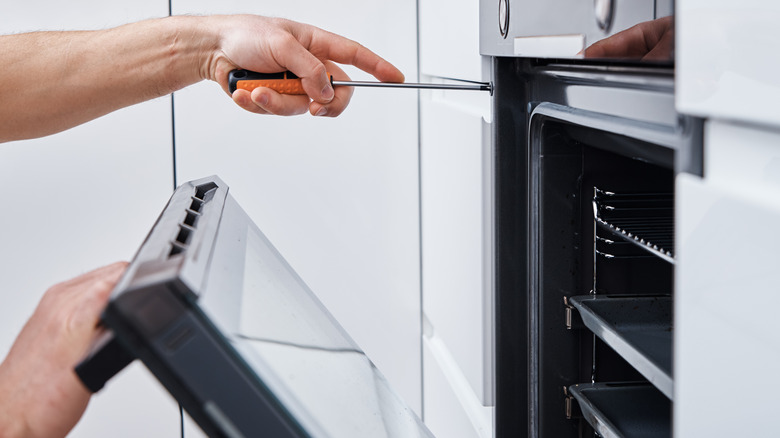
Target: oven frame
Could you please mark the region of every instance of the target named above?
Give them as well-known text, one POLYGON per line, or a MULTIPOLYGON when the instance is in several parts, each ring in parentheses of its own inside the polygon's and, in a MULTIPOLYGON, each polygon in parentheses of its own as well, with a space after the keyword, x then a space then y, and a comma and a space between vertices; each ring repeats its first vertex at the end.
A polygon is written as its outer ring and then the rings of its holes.
MULTIPOLYGON (((542 313, 561 312, 553 317, 562 319, 565 311, 563 301, 556 310, 540 307, 541 299, 538 256, 545 244, 540 238, 539 209, 539 162, 543 127, 549 123, 563 123, 601 132, 609 141, 600 146, 605 150, 661 165, 677 173, 702 174, 702 120, 678 114, 671 126, 571 106, 567 97, 568 87, 585 85, 598 90, 635 90, 650 96, 674 96, 674 72, 669 64, 643 65, 628 63, 600 63, 584 61, 494 57, 493 62, 494 79, 493 140, 495 187, 495 323, 496 375, 495 436, 499 438, 521 436, 536 437, 545 436, 546 424, 559 420, 544 412, 541 406, 560 406, 560 418, 565 418, 566 407, 573 408, 564 386, 554 393, 539 388, 547 357, 540 349, 542 313), (626 145, 639 144, 643 147, 631 149, 626 145)), ((556 363, 570 353, 562 350, 551 362, 556 363)), ((580 431, 571 436, 582 435, 585 431, 580 421, 580 431)))

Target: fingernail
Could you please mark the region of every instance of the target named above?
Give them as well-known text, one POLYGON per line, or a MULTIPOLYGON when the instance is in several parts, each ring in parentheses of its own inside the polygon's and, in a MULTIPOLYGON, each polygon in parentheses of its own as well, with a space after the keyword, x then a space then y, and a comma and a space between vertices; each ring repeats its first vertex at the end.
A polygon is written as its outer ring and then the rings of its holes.
POLYGON ((260 105, 263 106, 267 105, 269 101, 269 96, 266 94, 261 94, 258 100, 260 105))
POLYGON ((316 113, 315 116, 323 116, 327 113, 327 109, 325 107, 321 107, 316 113))
POLYGON ((334 93, 333 88, 329 85, 327 85, 322 89, 321 94, 322 98, 328 101, 332 100, 333 96, 334 98, 334 93))

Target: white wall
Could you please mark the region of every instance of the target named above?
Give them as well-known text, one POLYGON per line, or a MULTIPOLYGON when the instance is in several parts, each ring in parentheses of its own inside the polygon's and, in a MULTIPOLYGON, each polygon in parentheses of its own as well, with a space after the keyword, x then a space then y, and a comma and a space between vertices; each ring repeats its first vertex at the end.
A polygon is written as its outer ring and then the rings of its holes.
MULTIPOLYGON (((116 112, 99 120, 60 134, 37 140, 0 144, 0 184, 4 188, 0 219, 0 275, 4 279, 0 297, 0 352, 4 356, 42 294, 49 286, 111 262, 130 259, 164 205, 172 189, 172 165, 170 99, 164 98, 116 112)), ((178 436, 178 407, 146 370, 136 363, 124 372, 93 399, 84 417, 71 436, 76 437, 101 437, 178 436)), ((134 2, 83 0, 60 2, 48 0, 33 0, 24 2, 3 2, 0 6, 0 33, 40 30, 84 29, 101 28, 150 17, 167 15, 167 2, 160 0, 141 0, 134 2)))
MULTIPOLYGON (((259 117, 242 111, 213 83, 203 83, 176 94, 177 167, 180 182, 216 173, 230 185, 233 194, 390 380, 418 413, 421 405, 421 376, 417 118, 416 91, 358 90, 349 109, 337 119, 259 117)), ((118 112, 65 133, 39 140, 0 144, 0 180, 6 189, 0 220, 0 260, 4 287, 0 292, 0 348, 5 353, 47 286, 119 259, 129 260, 166 202, 173 185, 171 100, 163 98, 118 112)), ((358 40, 396 64, 410 78, 416 78, 416 2, 326 2, 300 1, 259 4, 252 2, 213 2, 180 0, 173 3, 174 13, 253 12, 307 21, 358 40)), ((179 436, 177 405, 137 362, 98 393, 72 437, 125 436, 179 436)), ((128 2, 84 0, 67 2, 37 0, 0 5, 1 33, 30 30, 102 28, 144 18, 168 15, 168 1, 156 0, 128 2)), ((351 69, 357 79, 367 78, 351 69)))
MULTIPOLYGON (((176 93, 177 174, 180 182, 217 173, 231 188, 231 193, 390 381, 403 398, 418 412, 421 406, 417 114, 417 94, 414 90, 357 89, 349 108, 337 119, 319 119, 307 115, 293 118, 262 117, 239 110, 215 84, 204 83, 176 93)), ((277 2, 174 0, 174 14, 248 12, 289 18, 317 25, 356 40, 393 62, 410 78, 416 77, 416 23, 415 2, 408 0, 393 2, 352 0, 335 3, 304 0, 277 2)), ((353 78, 368 78, 365 74, 354 73, 353 78)))

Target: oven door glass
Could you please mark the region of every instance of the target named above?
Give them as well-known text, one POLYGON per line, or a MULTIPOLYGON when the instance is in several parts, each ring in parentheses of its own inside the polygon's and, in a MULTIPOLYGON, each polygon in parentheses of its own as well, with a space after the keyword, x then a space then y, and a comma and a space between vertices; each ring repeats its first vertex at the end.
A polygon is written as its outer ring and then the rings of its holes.
POLYGON ((426 437, 431 436, 419 419, 399 398, 362 350, 355 344, 268 240, 232 198, 228 195, 204 286, 199 295, 199 306, 263 383, 311 436, 346 437, 426 437))

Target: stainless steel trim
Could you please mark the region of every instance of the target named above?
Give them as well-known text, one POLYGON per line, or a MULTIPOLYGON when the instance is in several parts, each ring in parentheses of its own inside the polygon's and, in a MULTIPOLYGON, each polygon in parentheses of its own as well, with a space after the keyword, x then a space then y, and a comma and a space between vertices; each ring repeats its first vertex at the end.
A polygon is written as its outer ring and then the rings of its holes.
POLYGON ((596 21, 600 29, 608 33, 612 24, 614 13, 614 0, 594 0, 594 10, 596 21))
POLYGON ((483 324, 482 328, 483 342, 483 405, 488 406, 495 406, 495 379, 494 375, 495 363, 495 351, 494 347, 495 339, 495 279, 494 268, 495 256, 494 207, 495 203, 494 196, 494 152, 492 138, 492 124, 482 119, 482 246, 482 260, 483 324))
POLYGON ((421 83, 396 83, 386 82, 364 81, 337 81, 335 80, 331 82, 333 86, 351 86, 366 87, 389 88, 433 89, 465 90, 484 91, 492 92, 492 84, 488 83, 477 83, 473 85, 457 84, 443 84, 421 83))
POLYGON ((501 36, 506 39, 508 35, 509 25, 509 0, 499 0, 498 12, 499 30, 501 36))
POLYGON ((683 128, 640 121, 574 108, 548 102, 544 102, 537 105, 533 110, 531 116, 532 121, 539 116, 545 116, 555 119, 594 129, 621 135, 677 150, 687 145, 687 138, 679 132, 683 128))

